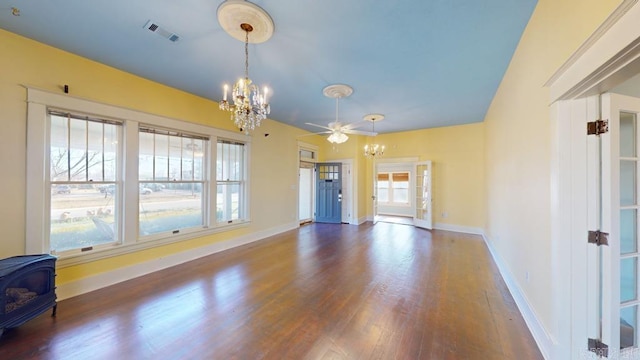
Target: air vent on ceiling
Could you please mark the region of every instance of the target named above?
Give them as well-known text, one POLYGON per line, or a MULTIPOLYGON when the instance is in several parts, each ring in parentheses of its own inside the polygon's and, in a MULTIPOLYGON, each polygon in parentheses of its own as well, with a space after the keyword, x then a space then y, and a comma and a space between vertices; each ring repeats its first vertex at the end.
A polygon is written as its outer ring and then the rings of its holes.
POLYGON ((179 41, 180 37, 180 36, 172 32, 166 30, 161 27, 157 24, 150 20, 145 24, 144 28, 145 28, 155 33, 160 35, 165 38, 173 42, 179 41))

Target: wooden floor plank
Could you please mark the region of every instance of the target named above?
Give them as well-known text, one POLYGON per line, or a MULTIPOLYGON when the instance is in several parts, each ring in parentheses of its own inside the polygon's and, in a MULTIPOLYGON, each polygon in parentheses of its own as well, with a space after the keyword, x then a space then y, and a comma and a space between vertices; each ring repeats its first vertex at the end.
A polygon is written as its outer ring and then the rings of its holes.
POLYGON ((366 224, 360 225, 311 224, 262 241, 216 254, 96 291, 59 302, 56 319, 44 314, 18 328, 7 330, 0 340, 0 359, 515 359, 542 359, 541 355, 480 236, 441 231, 432 231, 391 223, 366 224))

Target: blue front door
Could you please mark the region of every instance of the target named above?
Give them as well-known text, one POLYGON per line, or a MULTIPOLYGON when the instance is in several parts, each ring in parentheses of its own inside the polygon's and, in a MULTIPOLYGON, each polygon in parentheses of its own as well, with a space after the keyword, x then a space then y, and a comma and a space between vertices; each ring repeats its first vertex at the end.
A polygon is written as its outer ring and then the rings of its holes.
POLYGON ((316 212, 315 221, 326 223, 341 223, 341 203, 342 191, 341 186, 342 182, 341 175, 341 163, 318 163, 316 166, 316 212))

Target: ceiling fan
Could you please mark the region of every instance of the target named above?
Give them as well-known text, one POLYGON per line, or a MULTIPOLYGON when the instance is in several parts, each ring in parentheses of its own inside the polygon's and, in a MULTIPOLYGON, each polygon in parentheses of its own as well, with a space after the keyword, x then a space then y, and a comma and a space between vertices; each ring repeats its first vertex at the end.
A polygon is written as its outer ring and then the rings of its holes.
POLYGON ((344 124, 339 121, 339 98, 350 96, 353 90, 350 86, 342 84, 336 84, 334 85, 329 85, 323 89, 323 94, 327 97, 336 98, 336 121, 330 122, 327 126, 311 123, 306 123, 306 125, 314 126, 326 130, 308 135, 329 134, 327 140, 333 143, 342 143, 348 140, 347 134, 374 136, 378 133, 359 130, 353 130, 362 125, 365 121, 361 122, 348 124, 344 124))

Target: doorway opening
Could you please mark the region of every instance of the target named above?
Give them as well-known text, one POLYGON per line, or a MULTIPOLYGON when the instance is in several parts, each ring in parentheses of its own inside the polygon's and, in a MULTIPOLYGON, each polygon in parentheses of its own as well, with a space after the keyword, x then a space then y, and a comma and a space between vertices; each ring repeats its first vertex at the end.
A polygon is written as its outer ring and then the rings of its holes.
POLYGON ((373 220, 374 224, 378 221, 410 225, 430 229, 432 226, 431 161, 417 161, 417 157, 407 159, 391 159, 374 164, 373 189, 373 220))

